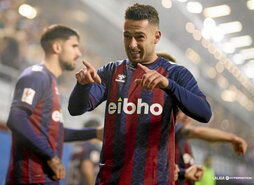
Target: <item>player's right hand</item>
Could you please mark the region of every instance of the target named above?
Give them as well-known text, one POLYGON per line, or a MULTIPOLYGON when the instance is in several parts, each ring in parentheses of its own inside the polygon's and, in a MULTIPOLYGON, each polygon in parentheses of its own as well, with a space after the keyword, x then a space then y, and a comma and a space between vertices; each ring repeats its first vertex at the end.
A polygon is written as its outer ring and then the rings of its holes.
POLYGON ((76 74, 76 78, 78 82, 79 83, 83 85, 92 83, 97 82, 97 83, 101 83, 101 79, 97 73, 95 69, 88 61, 84 60, 83 63, 84 67, 78 72, 76 74))
POLYGON ((66 174, 64 165, 63 164, 60 159, 56 156, 50 160, 47 161, 47 163, 51 170, 53 171, 54 175, 52 178, 55 180, 59 180, 64 179, 66 174))
POLYGON ((190 167, 186 169, 185 174, 185 178, 190 180, 197 181, 201 181, 203 176, 204 170, 202 166, 198 165, 194 165, 190 166, 190 167))
POLYGON ((234 150, 237 155, 244 155, 246 152, 248 145, 246 141, 242 138, 235 135, 233 138, 232 142, 234 150))

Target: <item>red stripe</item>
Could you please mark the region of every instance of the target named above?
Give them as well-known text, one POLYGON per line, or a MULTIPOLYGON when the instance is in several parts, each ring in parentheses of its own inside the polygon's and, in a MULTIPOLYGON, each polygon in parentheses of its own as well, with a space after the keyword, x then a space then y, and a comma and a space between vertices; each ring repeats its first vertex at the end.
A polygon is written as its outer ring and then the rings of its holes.
POLYGON ((37 135, 41 135, 41 122, 42 108, 43 100, 42 100, 38 102, 37 105, 34 110, 32 115, 30 116, 30 120, 32 124, 31 125, 33 129, 37 135))
MULTIPOLYGON (((114 127, 116 115, 116 113, 114 114, 110 114, 106 113, 106 117, 104 133, 103 155, 103 158, 106 159, 105 164, 101 169, 100 172, 100 184, 104 184, 108 182, 112 174, 113 160, 113 149, 114 131, 114 127)), ((117 98, 118 90, 118 82, 114 82, 116 81, 114 80, 118 78, 118 74, 122 74, 124 73, 125 65, 121 65, 116 68, 116 70, 113 76, 112 75, 111 83, 110 96, 108 101, 117 103, 118 97, 117 98)))
POLYGON ((174 111, 172 111, 170 118, 171 116, 170 128, 168 142, 168 146, 169 150, 168 153, 169 169, 169 184, 171 185, 175 185, 174 176, 175 160, 175 119, 176 121, 175 117, 176 115, 174 111))
MULTIPOLYGON (((130 115, 126 114, 126 129, 125 134, 126 132, 125 139, 125 143, 124 160, 124 164, 121 175, 120 174, 119 181, 119 185, 122 185, 131 184, 132 171, 134 160, 134 154, 136 141, 137 129, 138 126, 137 121, 132 121, 134 120, 138 120, 138 115, 136 112, 130 115)), ((129 88, 128 97, 128 102, 131 102, 137 105, 138 98, 140 97, 141 90, 142 90, 141 86, 137 85, 136 86, 135 80, 141 78, 144 72, 141 69, 137 68, 133 73, 131 82, 129 83, 131 84, 129 88)))
MULTIPOLYGON (((59 98, 57 94, 56 93, 56 83, 55 79, 52 78, 52 83, 51 87, 52 95, 52 103, 53 103, 51 111, 51 116, 48 130, 48 134, 49 144, 50 144, 53 151, 58 153, 57 150, 58 147, 62 148, 62 146, 58 146, 63 144, 63 141, 60 141, 58 140, 59 136, 59 129, 61 129, 60 125, 60 121, 56 121, 52 119, 52 115, 54 111, 59 111, 59 113, 61 113, 59 101, 59 98)), ((59 151, 61 155, 62 152, 63 151, 59 151)), ((60 155, 59 157, 61 157, 60 155)))
MULTIPOLYGON (((32 156, 25 156, 22 158, 26 159, 24 162, 23 167, 25 164, 24 170, 21 171, 25 171, 25 169, 27 169, 26 176, 24 179, 25 180, 23 183, 35 183, 42 182, 44 179, 44 172, 42 168, 43 165, 41 160, 38 156, 33 153, 32 152, 32 156), (30 182, 30 178, 33 181, 31 182, 30 182), (32 175, 32 177, 29 176, 32 175), (31 159, 29 158, 31 157, 31 159), (29 174, 30 173, 32 174, 29 174), (36 177, 38 178, 35 178, 36 177)), ((39 101, 35 109, 34 108, 34 112, 30 118, 31 123, 32 127, 38 136, 42 134, 41 125, 41 120, 43 100, 42 100, 40 101, 39 101)), ((24 154, 26 153, 28 152, 24 152, 24 154)))
MULTIPOLYGON (((158 154, 160 142, 162 125, 162 114, 156 116, 156 115, 151 114, 150 119, 150 123, 148 139, 148 143, 146 161, 145 174, 145 178, 144 184, 150 185, 151 184, 157 184, 157 172, 158 158, 158 154)), ((160 89, 155 89, 153 93, 153 97, 152 104, 157 103, 161 105, 163 108, 164 102, 164 93, 165 92, 160 89)))

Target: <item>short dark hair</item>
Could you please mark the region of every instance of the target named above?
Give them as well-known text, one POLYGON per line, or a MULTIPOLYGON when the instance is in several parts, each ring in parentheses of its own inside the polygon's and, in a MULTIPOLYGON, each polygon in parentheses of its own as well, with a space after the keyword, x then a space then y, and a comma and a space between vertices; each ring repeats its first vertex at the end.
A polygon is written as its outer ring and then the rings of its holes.
POLYGON ((51 46, 52 42, 53 41, 60 39, 58 40, 68 40, 71 36, 75 36, 79 39, 80 38, 79 33, 75 30, 66 26, 60 25, 52 25, 48 27, 47 27, 44 31, 41 37, 41 38, 40 42, 43 49, 46 53, 51 50, 51 46))
POLYGON ((84 121, 83 127, 86 128, 92 127, 96 127, 100 126, 100 124, 98 120, 96 119, 91 119, 89 120, 85 122, 84 121))
POLYGON ((149 22, 150 23, 155 25, 159 27, 159 18, 157 10, 153 7, 149 5, 142 5, 144 4, 135 3, 135 4, 127 8, 125 14, 125 19, 132 20, 148 20, 149 22))

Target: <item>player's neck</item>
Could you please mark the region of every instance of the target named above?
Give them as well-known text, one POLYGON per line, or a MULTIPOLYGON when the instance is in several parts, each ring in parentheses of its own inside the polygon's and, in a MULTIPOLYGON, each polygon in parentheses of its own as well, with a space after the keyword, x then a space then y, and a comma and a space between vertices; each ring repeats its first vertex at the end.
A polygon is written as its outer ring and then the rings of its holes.
POLYGON ((53 55, 49 56, 46 56, 44 61, 43 62, 43 63, 50 72, 57 77, 59 77, 62 73, 62 69, 57 58, 55 57, 57 56, 52 56, 53 55))

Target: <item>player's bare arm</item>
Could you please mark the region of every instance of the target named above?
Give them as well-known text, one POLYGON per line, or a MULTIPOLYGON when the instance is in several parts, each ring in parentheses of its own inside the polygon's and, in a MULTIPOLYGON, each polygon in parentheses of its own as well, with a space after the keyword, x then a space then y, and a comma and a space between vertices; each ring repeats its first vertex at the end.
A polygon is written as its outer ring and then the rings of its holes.
POLYGON ((188 125, 186 125, 183 127, 183 131, 188 133, 186 136, 186 137, 191 138, 196 138, 201 139, 212 142, 228 142, 232 143, 234 150, 237 155, 242 155, 246 153, 247 148, 248 144, 247 143, 243 138, 239 137, 232 133, 225 132, 217 129, 205 127, 201 127, 201 126, 196 127, 188 125))
POLYGON ((97 73, 96 70, 88 61, 84 60, 83 63, 84 67, 78 72, 76 74, 76 78, 79 83, 83 85, 84 85, 97 82, 97 83, 101 83, 101 79, 97 73))
POLYGON ((145 73, 142 77, 141 79, 136 79, 136 83, 140 85, 141 85, 141 87, 146 89, 149 90, 153 90, 155 88, 159 88, 163 89, 167 87, 168 87, 169 83, 168 79, 162 75, 158 72, 154 70, 151 70, 145 66, 139 63, 138 62, 138 67, 140 67, 145 73))

